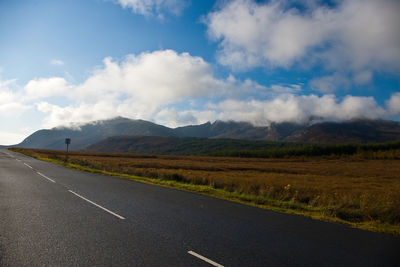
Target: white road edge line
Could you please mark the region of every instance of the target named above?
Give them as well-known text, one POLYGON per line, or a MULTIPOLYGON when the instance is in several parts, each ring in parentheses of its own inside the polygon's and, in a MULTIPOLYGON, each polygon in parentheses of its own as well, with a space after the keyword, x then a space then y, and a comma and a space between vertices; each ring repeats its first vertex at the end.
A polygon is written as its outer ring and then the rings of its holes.
POLYGON ((37 174, 50 181, 54 183, 57 183, 52 179, 39 172, 37 172, 37 174))
POLYGON ((67 190, 71 193, 88 202, 94 205, 99 208, 100 208, 109 213, 115 216, 120 219, 125 219, 125 218, 105 208, 93 202, 78 194, 71 190, 67 190))
POLYGON ((32 169, 34 168, 29 165, 25 163, 23 163, 23 164, 32 169))
POLYGON ((219 267, 224 267, 224 266, 213 261, 203 256, 192 251, 188 251, 189 254, 198 258, 214 266, 219 267))

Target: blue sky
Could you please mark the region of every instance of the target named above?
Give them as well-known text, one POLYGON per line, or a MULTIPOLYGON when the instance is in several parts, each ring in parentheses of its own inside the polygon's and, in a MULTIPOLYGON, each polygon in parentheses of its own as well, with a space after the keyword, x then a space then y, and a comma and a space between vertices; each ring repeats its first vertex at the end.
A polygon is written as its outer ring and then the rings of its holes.
POLYGON ((111 118, 117 116, 148 120, 173 127, 219 120, 249 121, 257 126, 286 121, 303 123, 312 118, 337 121, 358 118, 378 118, 400 120, 400 34, 398 30, 400 2, 395 0, 290 1, 286 0, 257 1, 253 0, 212 1, 178 0, 84 0, 53 1, 47 0, 0 1, 0 144, 15 144, 38 129, 111 118))

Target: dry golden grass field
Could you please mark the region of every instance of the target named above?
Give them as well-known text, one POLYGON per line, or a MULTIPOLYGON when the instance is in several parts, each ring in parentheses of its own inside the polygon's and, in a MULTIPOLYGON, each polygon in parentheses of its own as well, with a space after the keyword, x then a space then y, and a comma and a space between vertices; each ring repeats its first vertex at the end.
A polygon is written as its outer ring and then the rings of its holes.
MULTIPOLYGON (((87 170, 95 169, 108 174, 125 174, 142 177, 153 178, 146 181, 174 186, 188 190, 195 191, 273 209, 308 215, 317 218, 345 223, 358 227, 400 235, 400 160, 360 159, 350 157, 328 158, 312 158, 268 159, 186 156, 115 154, 80 152, 72 152, 66 165, 87 170), (186 187, 178 186, 183 184, 190 185, 186 187)), ((42 159, 46 158, 51 161, 61 163, 65 160, 64 152, 32 149, 15 150, 42 159)))

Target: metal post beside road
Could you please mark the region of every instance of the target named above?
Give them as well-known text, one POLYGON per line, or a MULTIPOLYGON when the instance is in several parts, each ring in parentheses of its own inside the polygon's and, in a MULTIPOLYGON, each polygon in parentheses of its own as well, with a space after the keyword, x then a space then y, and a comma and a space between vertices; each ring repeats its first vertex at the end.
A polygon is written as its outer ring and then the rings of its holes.
POLYGON ((69 146, 71 142, 71 139, 70 138, 66 138, 65 140, 66 148, 66 162, 68 162, 68 156, 69 146))

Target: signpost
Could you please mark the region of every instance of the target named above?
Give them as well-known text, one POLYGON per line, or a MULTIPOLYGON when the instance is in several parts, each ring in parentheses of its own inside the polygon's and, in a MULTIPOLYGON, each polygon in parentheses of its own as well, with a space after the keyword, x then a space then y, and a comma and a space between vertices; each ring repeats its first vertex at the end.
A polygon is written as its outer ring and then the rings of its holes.
POLYGON ((65 140, 66 148, 66 163, 68 160, 68 156, 69 146, 71 142, 71 139, 70 138, 66 138, 65 140))

